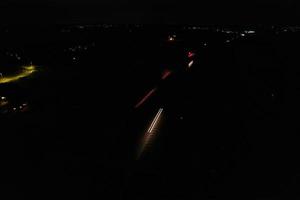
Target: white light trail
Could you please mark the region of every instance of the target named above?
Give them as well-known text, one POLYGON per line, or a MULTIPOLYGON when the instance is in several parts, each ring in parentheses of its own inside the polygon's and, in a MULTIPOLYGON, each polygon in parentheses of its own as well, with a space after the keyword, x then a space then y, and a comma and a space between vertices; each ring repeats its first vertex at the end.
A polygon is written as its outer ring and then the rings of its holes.
POLYGON ((189 62, 188 67, 190 68, 194 63, 194 61, 193 60, 189 62))
POLYGON ((154 119, 151 124, 147 132, 150 133, 151 133, 157 124, 158 121, 160 117, 162 112, 164 111, 162 110, 164 109, 160 108, 154 119))
POLYGON ((141 142, 140 147, 138 152, 138 156, 137 159, 139 159, 141 155, 142 155, 145 150, 145 149, 149 144, 155 135, 155 127, 157 127, 157 125, 161 117, 163 110, 163 108, 160 108, 152 121, 151 125, 150 126, 144 136, 141 142))

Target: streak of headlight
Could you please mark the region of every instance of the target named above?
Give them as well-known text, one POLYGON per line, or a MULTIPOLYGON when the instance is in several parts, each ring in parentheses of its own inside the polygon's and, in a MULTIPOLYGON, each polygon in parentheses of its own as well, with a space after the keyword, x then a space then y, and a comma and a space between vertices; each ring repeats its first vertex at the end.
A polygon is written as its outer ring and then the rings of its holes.
POLYGON ((0 84, 12 82, 16 81, 22 78, 30 76, 30 75, 36 71, 36 67, 32 65, 30 66, 26 66, 22 67, 22 71, 19 73, 14 75, 8 76, 2 76, 0 79, 0 84))
POLYGON ((144 151, 146 147, 151 141, 152 137, 153 139, 154 134, 154 130, 158 123, 160 118, 161 118, 161 115, 163 111, 163 108, 160 108, 157 113, 153 120, 144 137, 142 141, 141 147, 138 153, 138 159, 144 151))
POLYGON ((160 117, 163 110, 164 109, 160 108, 154 119, 151 124, 148 130, 148 133, 152 133, 153 130, 157 124, 158 121, 160 117))
POLYGON ((135 106, 135 108, 137 108, 141 106, 152 94, 153 96, 153 94, 156 90, 156 88, 153 89, 146 94, 135 106))
POLYGON ((193 60, 189 62, 188 67, 190 68, 194 63, 194 61, 193 60))
POLYGON ((164 72, 161 79, 164 80, 171 75, 172 72, 168 70, 164 71, 164 72))

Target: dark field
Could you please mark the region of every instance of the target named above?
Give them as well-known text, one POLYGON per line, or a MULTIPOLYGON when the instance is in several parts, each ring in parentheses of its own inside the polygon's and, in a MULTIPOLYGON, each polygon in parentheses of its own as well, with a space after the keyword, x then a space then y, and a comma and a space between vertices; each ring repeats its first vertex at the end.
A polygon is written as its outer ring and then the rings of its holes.
POLYGON ((0 84, 0 96, 5 97, 9 103, 0 107, 0 114, 2 158, 2 190, 12 199, 116 199, 141 200, 241 199, 298 199, 300 167, 297 160, 299 152, 299 73, 299 58, 300 32, 294 29, 277 27, 269 28, 194 28, 149 26, 145 27, 131 26, 75 26, 71 27, 25 28, 11 28, 2 30, 4 35, 1 39, 1 59, 0 74, 14 74, 23 65, 35 65, 37 70, 32 75, 13 82, 0 84), (156 136, 138 160, 136 156, 139 144, 159 108, 163 108, 163 114, 154 132, 156 136), (155 90, 142 105, 135 107, 146 93, 155 90), (171 72, 168 77, 162 78, 166 71, 171 72), (188 51, 195 54, 188 59, 188 51), (194 64, 189 68, 188 64, 192 59, 194 64), (249 29, 255 33, 244 33, 249 29))

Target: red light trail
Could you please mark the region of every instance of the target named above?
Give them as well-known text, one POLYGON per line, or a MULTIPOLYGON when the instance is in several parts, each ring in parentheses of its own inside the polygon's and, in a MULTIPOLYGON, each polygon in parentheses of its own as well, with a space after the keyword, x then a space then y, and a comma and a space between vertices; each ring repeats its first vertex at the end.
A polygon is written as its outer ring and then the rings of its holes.
POLYGON ((191 58, 195 56, 195 53, 194 53, 190 51, 188 53, 188 58, 191 58))
POLYGON ((173 73, 169 70, 165 70, 163 73, 162 77, 160 78, 163 80, 164 80, 172 74, 173 73))
POLYGON ((153 95, 157 89, 155 88, 153 89, 146 94, 135 106, 135 108, 138 108, 139 107, 153 95))

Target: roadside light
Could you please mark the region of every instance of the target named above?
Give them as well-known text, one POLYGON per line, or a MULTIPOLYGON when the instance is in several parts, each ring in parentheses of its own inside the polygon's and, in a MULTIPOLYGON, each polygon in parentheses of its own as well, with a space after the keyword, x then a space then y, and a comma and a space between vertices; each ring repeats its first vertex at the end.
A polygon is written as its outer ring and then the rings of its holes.
POLYGON ((173 42, 171 41, 175 41, 176 35, 171 35, 168 37, 168 41, 173 42))

